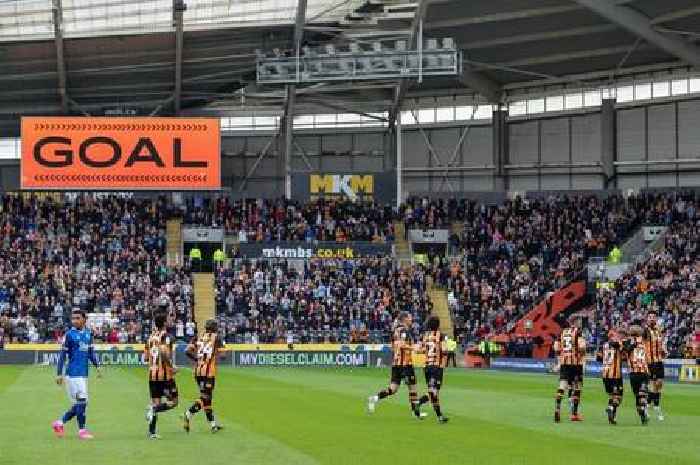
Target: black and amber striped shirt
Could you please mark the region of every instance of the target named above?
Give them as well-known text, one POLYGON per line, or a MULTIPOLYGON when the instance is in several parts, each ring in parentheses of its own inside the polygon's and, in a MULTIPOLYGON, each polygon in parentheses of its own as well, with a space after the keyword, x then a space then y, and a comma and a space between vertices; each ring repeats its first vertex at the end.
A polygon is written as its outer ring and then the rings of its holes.
POLYGON ((662 362, 664 357, 664 351, 663 334, 661 330, 657 328, 653 329, 651 328, 647 328, 644 333, 644 337, 647 355, 647 363, 655 363, 662 362))
POLYGON ((646 347, 642 337, 632 337, 628 343, 629 351, 627 355, 630 372, 640 374, 649 374, 646 347))
POLYGON ((162 330, 155 330, 148 339, 144 349, 145 359, 149 369, 149 381, 169 381, 173 379, 173 369, 172 365, 173 347, 172 342, 166 331, 162 330))
POLYGON ((408 329, 401 325, 394 330, 392 341, 393 357, 393 366, 397 366, 404 367, 413 365, 413 339, 408 329))
POLYGON ((444 345, 444 338, 439 330, 437 331, 429 331, 424 333, 422 342, 425 352, 425 366, 444 368, 446 366, 447 354, 444 345))
POLYGON ((565 328, 562 332, 559 339, 555 343, 555 350, 559 355, 560 365, 582 365, 585 357, 585 341, 581 338, 577 329, 575 328, 565 328))
POLYGON ((218 352, 223 346, 223 345, 217 333, 205 333, 191 343, 190 348, 195 354, 196 358, 196 362, 194 370, 194 376, 199 377, 215 378, 217 371, 218 352))
POLYGON ((602 368, 602 377, 608 379, 622 379, 622 356, 621 347, 618 342, 608 342, 603 345, 600 355, 603 367, 602 368))

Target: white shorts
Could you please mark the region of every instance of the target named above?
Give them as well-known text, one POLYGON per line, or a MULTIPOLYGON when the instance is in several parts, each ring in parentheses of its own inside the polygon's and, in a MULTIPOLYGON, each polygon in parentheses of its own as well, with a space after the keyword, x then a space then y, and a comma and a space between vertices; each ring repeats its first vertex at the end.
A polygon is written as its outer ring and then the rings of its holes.
POLYGON ((68 396, 71 402, 75 403, 78 399, 84 399, 86 402, 88 398, 88 383, 86 377, 71 377, 65 376, 64 381, 65 385, 68 396))

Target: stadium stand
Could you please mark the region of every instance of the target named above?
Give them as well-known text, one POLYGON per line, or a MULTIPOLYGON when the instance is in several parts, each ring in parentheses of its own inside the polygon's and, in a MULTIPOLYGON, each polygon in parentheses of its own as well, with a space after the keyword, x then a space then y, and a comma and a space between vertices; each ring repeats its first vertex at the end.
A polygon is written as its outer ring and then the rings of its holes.
POLYGON ((690 355, 695 331, 694 323, 700 316, 700 263, 698 259, 698 244, 700 240, 700 218, 696 217, 694 203, 687 206, 676 204, 676 208, 668 209, 661 215, 674 222, 667 233, 663 249, 655 253, 646 261, 639 263, 615 282, 613 287, 598 289, 595 309, 586 331, 590 342, 597 343, 602 341, 611 327, 624 327, 644 320, 647 310, 655 310, 666 333, 666 346, 669 356, 679 358, 690 355))
POLYGON ((306 262, 302 268, 295 268, 289 261, 257 262, 238 261, 230 266, 219 270, 217 274, 217 306, 219 318, 228 342, 255 343, 286 341, 290 333, 297 342, 388 342, 393 322, 399 311, 410 311, 414 316, 417 329, 432 310, 432 304, 426 292, 428 276, 421 266, 399 270, 390 258, 350 260, 327 260, 306 262))
POLYGON ((0 269, 0 324, 8 342, 39 342, 60 340, 72 308, 78 307, 92 315, 94 335, 97 340, 108 342, 141 342, 149 328, 149 309, 159 305, 167 305, 172 315, 174 331, 192 321, 192 282, 187 266, 167 268, 165 260, 165 223, 168 209, 164 199, 148 200, 132 200, 111 196, 99 199, 86 194, 58 201, 51 197, 2 195, 0 269))
POLYGON ((452 263, 447 283, 452 293, 451 304, 456 320, 457 332, 462 333, 466 342, 478 340, 490 334, 510 332, 518 320, 536 302, 581 274, 588 258, 595 256, 605 257, 613 245, 618 245, 641 225, 668 225, 695 216, 695 201, 692 194, 677 197, 673 194, 635 196, 625 199, 618 196, 601 199, 592 196, 576 197, 555 197, 527 202, 519 199, 491 209, 474 205, 466 210, 464 231, 460 240, 462 254, 458 261, 452 263))
POLYGON ((184 210, 185 222, 189 224, 216 227, 224 227, 227 233, 238 235, 239 242, 266 242, 292 240, 301 241, 335 241, 340 242, 349 240, 383 242, 393 241, 394 233, 392 224, 393 214, 391 207, 377 205, 371 202, 352 202, 348 200, 326 200, 322 199, 304 204, 294 201, 280 199, 272 201, 259 199, 245 200, 230 200, 224 196, 213 199, 188 200, 184 210))

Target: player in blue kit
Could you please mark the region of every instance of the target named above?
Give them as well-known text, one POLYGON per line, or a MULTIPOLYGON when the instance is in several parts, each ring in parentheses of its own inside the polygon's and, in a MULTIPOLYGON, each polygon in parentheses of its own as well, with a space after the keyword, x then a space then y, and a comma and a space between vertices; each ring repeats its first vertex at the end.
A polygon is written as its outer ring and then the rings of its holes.
POLYGON ((64 341, 58 363, 56 382, 59 385, 65 384, 69 398, 73 405, 60 419, 55 421, 52 425, 53 430, 57 437, 64 437, 64 424, 73 418, 77 418, 79 429, 78 437, 85 440, 93 439, 93 435, 86 429, 86 410, 88 398, 87 382, 89 361, 96 367, 98 377, 101 377, 101 370, 94 350, 92 334, 85 326, 86 322, 86 313, 81 310, 73 310, 71 317, 72 328, 65 335, 64 341), (64 374, 64 367, 67 357, 68 363, 64 374))

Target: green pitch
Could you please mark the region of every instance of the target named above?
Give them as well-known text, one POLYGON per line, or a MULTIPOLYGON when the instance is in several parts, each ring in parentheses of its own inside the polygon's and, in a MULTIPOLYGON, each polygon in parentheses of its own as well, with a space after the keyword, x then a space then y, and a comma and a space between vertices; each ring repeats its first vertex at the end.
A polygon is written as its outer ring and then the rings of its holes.
POLYGON ((103 379, 90 379, 89 426, 97 438, 91 443, 79 442, 75 436, 75 423, 68 424, 64 440, 54 438, 49 424, 67 408, 65 392, 53 383, 53 372, 47 368, 2 366, 0 370, 0 465, 31 464, 54 465, 125 465, 310 464, 455 465, 472 464, 563 465, 643 464, 648 463, 695 465, 700 464, 700 386, 667 385, 664 401, 667 417, 665 424, 652 419, 648 427, 640 427, 630 395, 626 396, 617 428, 609 426, 603 412, 605 401, 600 380, 589 378, 583 394, 584 423, 554 425, 551 418, 556 380, 553 376, 471 371, 448 371, 442 396, 443 411, 452 419, 448 425, 437 424, 429 404, 425 410, 430 416, 421 422, 410 417, 405 387, 391 399, 379 404, 376 414, 369 416, 365 410, 366 397, 387 385, 388 369, 303 369, 247 368, 222 370, 217 381, 214 406, 217 418, 227 429, 213 436, 208 430, 203 413, 196 415, 191 435, 181 431, 180 414, 197 397, 189 371, 179 373, 180 407, 159 417, 160 441, 147 441, 144 411, 148 399, 144 370, 108 368, 103 379))

